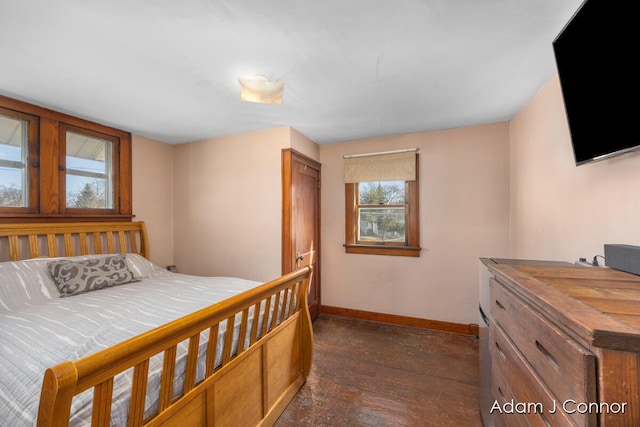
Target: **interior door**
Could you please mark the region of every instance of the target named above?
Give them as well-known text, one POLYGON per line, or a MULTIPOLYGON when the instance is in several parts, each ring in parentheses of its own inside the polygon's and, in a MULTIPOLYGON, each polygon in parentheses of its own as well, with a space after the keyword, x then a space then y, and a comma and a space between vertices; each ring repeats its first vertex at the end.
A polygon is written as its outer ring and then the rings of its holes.
POLYGON ((320 311, 321 298, 320 285, 320 182, 321 164, 293 150, 285 149, 282 156, 283 162, 283 240, 282 269, 284 274, 311 263, 314 269, 308 293, 309 305, 312 319, 316 318, 320 311))

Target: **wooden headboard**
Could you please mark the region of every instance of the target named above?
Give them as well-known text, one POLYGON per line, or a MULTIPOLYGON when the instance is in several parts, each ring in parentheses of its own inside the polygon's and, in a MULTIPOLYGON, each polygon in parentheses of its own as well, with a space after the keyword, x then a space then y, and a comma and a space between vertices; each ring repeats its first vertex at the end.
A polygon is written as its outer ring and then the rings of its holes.
POLYGON ((0 261, 16 261, 29 258, 71 256, 93 254, 137 253, 148 259, 148 239, 144 221, 136 222, 87 222, 65 223, 18 223, 0 224, 0 261))

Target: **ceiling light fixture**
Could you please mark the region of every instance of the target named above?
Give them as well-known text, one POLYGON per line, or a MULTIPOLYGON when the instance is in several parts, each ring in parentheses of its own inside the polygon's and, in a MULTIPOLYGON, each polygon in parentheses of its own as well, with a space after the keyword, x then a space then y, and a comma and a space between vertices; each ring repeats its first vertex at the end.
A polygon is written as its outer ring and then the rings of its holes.
POLYGON ((242 101, 259 103, 276 104, 281 104, 284 87, 284 83, 280 81, 274 81, 261 76, 250 76, 252 77, 240 78, 238 80, 241 87, 241 93, 240 98, 242 101))

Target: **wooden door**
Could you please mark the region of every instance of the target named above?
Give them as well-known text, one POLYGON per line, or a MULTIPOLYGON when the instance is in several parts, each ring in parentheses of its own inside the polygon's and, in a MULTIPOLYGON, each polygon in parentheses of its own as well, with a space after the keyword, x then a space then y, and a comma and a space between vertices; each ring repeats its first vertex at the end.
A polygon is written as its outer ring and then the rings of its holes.
POLYGON ((285 274, 305 265, 311 264, 314 268, 308 294, 310 311, 312 319, 316 318, 320 311, 321 299, 320 276, 320 178, 321 164, 291 149, 285 149, 282 153, 283 191, 283 214, 282 273, 285 274))

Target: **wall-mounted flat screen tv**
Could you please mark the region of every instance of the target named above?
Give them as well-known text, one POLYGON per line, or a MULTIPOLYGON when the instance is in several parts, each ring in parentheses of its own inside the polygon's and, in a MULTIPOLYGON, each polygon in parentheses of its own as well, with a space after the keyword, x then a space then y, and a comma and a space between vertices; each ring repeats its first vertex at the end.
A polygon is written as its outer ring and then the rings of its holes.
POLYGON ((640 139, 638 130, 638 81, 640 77, 637 66, 633 64, 638 52, 638 31, 634 30, 632 39, 632 18, 636 14, 630 10, 631 3, 606 0, 585 0, 580 7, 553 42, 553 46, 565 107, 576 165, 604 159, 640 148, 640 139))

